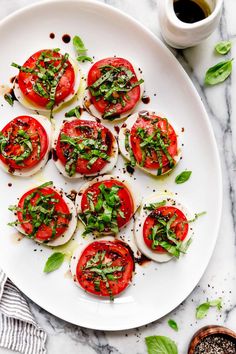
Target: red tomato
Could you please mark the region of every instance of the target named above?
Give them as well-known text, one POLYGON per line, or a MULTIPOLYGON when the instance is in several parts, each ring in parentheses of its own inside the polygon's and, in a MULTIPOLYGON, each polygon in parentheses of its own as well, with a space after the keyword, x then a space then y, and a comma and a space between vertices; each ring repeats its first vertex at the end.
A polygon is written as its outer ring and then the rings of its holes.
MULTIPOLYGON (((18 210, 17 215, 18 219, 21 224, 21 226, 27 235, 37 240, 43 241, 47 241, 51 239, 57 238, 63 234, 66 230, 69 224, 71 218, 71 214, 69 209, 66 203, 59 193, 53 189, 49 187, 43 188, 35 188, 30 190, 23 195, 20 199, 18 205, 19 208, 24 209, 24 204, 26 204, 26 215, 24 219, 23 212, 18 210), (33 218, 28 206, 27 207, 27 203, 30 197, 29 205, 36 206, 40 205, 39 202, 41 196, 46 196, 50 194, 50 199, 47 200, 48 207, 54 207, 54 211, 48 223, 44 222, 47 218, 47 214, 44 215, 43 220, 40 225, 33 230, 33 224, 32 222, 33 218), (55 235, 53 235, 53 228, 55 228, 55 235), (34 236, 31 235, 34 230, 34 236)), ((40 216, 39 212, 37 216, 40 216)))
MULTIPOLYGON (((157 129, 161 132, 161 136, 163 141, 169 145, 167 148, 168 152, 174 161, 177 154, 178 147, 177 146, 177 137, 175 132, 173 128, 169 123, 167 119, 161 118, 153 114, 149 114, 148 117, 150 119, 145 119, 145 117, 139 116, 132 128, 131 127, 130 138, 131 146, 136 160, 139 165, 142 163, 142 150, 140 144, 142 143, 142 139, 137 133, 138 128, 144 129, 148 136, 152 135, 157 129), (157 122, 153 122, 154 119, 157 122)), ((167 172, 170 168, 168 159, 164 152, 160 150, 160 156, 157 155, 156 151, 152 148, 151 155, 146 157, 143 167, 150 169, 160 169, 160 162, 158 161, 158 157, 162 162, 162 173, 167 172)))
MULTIPOLYGON (((26 98, 36 105, 45 108, 49 102, 49 98, 43 97, 34 91, 33 87, 38 78, 34 73, 27 73, 20 70, 18 77, 18 83, 21 91, 26 98)), ((55 104, 57 105, 67 98, 70 94, 74 93, 75 73, 72 65, 68 59, 67 61, 67 67, 58 84, 56 89, 55 104)), ((24 63, 23 67, 28 68, 35 69, 37 72, 36 64, 38 59, 43 52, 48 53, 53 57, 59 59, 54 61, 53 60, 53 64, 55 67, 60 64, 62 56, 61 54, 52 50, 45 49, 47 50, 41 50, 35 53, 24 63)), ((52 63, 52 60, 46 63, 46 64, 42 61, 40 61, 40 66, 45 67, 52 63)))
POLYGON ((119 210, 123 212, 124 214, 124 218, 122 217, 118 214, 117 219, 117 223, 119 228, 120 228, 129 222, 129 221, 132 217, 134 213, 134 204, 132 196, 129 190, 125 185, 125 184, 117 180, 107 180, 105 181, 97 182, 90 186, 83 194, 81 202, 81 208, 83 213, 84 211, 89 209, 89 200, 87 196, 88 192, 92 193, 93 195, 93 203, 96 204, 97 202, 98 196, 101 192, 99 188, 100 185, 103 184, 107 187, 110 188, 113 186, 120 186, 123 187, 119 189, 118 193, 117 193, 120 199, 120 205, 119 210))
POLYGON ((18 169, 19 170, 23 170, 26 168, 31 168, 40 162, 43 158, 47 152, 49 143, 47 134, 44 128, 37 120, 32 117, 28 116, 20 116, 15 118, 11 121, 3 128, 1 132, 5 137, 9 137, 9 142, 4 149, 4 153, 10 157, 8 158, 4 157, 0 149, 0 160, 9 166, 10 171, 18 169), (32 147, 32 151, 30 155, 26 158, 18 163, 13 159, 12 160, 11 156, 21 156, 24 152, 24 145, 16 142, 17 136, 19 131, 24 131, 29 136, 32 147), (38 146, 40 146, 40 152, 38 155, 38 146))
POLYGON ((152 228, 157 224, 158 216, 160 216, 165 217, 167 221, 171 219, 175 214, 176 218, 171 225, 171 229, 175 232, 177 240, 183 241, 186 237, 188 233, 188 223, 185 215, 178 208, 170 206, 164 206, 158 208, 149 214, 146 219, 144 223, 143 230, 143 237, 146 245, 153 251, 166 253, 166 249, 165 251, 161 246, 157 246, 155 250, 152 247, 152 240, 148 238, 150 236, 152 232, 152 228))
MULTIPOLYGON (((112 149, 114 138, 111 132, 107 128, 100 124, 96 122, 84 120, 80 120, 76 119, 76 120, 65 123, 61 131, 59 138, 57 142, 56 150, 57 156, 64 166, 69 159, 70 159, 70 155, 73 151, 73 147, 67 143, 60 142, 61 132, 71 137, 80 137, 78 144, 82 142, 85 139, 91 138, 96 140, 98 137, 98 131, 102 132, 101 133, 101 138, 103 145, 107 146, 107 150, 105 151, 108 156, 112 156, 112 149), (81 129, 81 127, 85 128, 85 129, 81 129), (68 158, 65 157, 68 156, 68 158)), ((91 168, 88 168, 88 164, 89 160, 78 157, 76 165, 76 172, 81 174, 85 174, 87 175, 96 173, 101 171, 105 166, 109 162, 99 157, 91 166, 91 168)), ((85 152, 89 153, 91 149, 89 149, 85 152)))
POLYGON ((120 293, 125 290, 131 281, 134 268, 134 262, 133 257, 129 248, 126 244, 120 241, 106 241, 96 241, 87 246, 83 252, 81 256, 77 265, 76 275, 79 283, 87 292, 98 295, 103 296, 109 296, 111 297, 120 293), (95 256, 99 253, 105 252, 104 259, 101 261, 97 261, 96 265, 101 264, 105 264, 111 261, 109 267, 122 267, 122 270, 111 273, 114 278, 114 280, 107 279, 109 284, 110 292, 101 276, 94 272, 86 268, 87 262, 91 260, 95 256), (94 282, 98 282, 99 286, 94 284, 94 282))
MULTIPOLYGON (((101 100, 96 97, 92 96, 90 91, 90 98, 93 104, 98 111, 102 114, 106 113, 106 112, 114 109, 115 111, 114 115, 119 115, 133 109, 139 100, 141 93, 140 88, 140 84, 131 90, 127 93, 129 97, 128 99, 122 92, 121 96, 125 102, 124 108, 120 103, 114 104, 110 103, 102 98, 101 100)), ((88 86, 90 86, 96 82, 102 75, 100 68, 105 65, 111 65, 115 67, 124 67, 130 70, 134 75, 130 80, 131 85, 132 84, 138 81, 138 80, 133 67, 131 63, 125 59, 121 58, 117 58, 111 57, 112 58, 107 58, 99 61, 94 64, 91 68, 88 74, 88 86)))

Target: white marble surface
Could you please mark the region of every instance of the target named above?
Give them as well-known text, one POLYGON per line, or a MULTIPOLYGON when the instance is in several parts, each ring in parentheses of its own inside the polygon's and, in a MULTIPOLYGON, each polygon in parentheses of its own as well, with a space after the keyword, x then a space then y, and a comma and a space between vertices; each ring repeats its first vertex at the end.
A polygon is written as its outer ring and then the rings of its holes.
MULTIPOLYGON (((221 39, 232 38, 235 44, 236 30, 236 0, 225 0, 223 15, 220 25, 210 38, 202 44, 194 48, 174 53, 193 81, 208 111, 214 130, 220 152, 222 165, 224 188, 223 215, 218 241, 213 255, 206 272, 198 285, 192 293, 175 311, 158 321, 143 327, 128 331, 120 332, 100 332, 77 327, 55 318, 31 302, 31 308, 40 325, 48 332, 48 354, 68 353, 73 354, 77 353, 90 354, 142 354, 146 353, 144 340, 145 336, 158 334, 168 336, 177 342, 180 354, 186 353, 189 341, 196 330, 207 324, 221 324, 236 330, 236 205, 236 109, 236 69, 230 79, 225 83, 216 87, 206 88, 202 84, 206 69, 219 59, 213 52, 214 44, 221 39), (208 298, 214 299, 219 296, 223 297, 223 309, 220 313, 212 309, 205 319, 197 321, 195 317, 195 309, 198 304, 204 302, 208 298), (179 323, 179 332, 175 332, 167 326, 167 322, 170 317, 179 323)), ((124 11, 143 23, 158 36, 159 32, 156 0, 105 0, 105 2, 124 11)), ((0 19, 19 8, 35 2, 35 0, 0 0, 0 19)), ((236 57, 236 44, 234 46, 232 56, 236 57)), ((10 353, 6 350, 0 349, 1 354, 10 353)))

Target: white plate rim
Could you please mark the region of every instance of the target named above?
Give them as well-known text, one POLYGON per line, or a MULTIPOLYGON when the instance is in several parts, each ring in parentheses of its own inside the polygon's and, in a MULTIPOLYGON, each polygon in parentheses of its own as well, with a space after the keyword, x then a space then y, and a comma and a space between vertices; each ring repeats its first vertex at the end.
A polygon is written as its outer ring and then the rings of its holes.
MULTIPOLYGON (((4 18, 0 21, 0 28, 19 15, 32 10, 38 7, 44 7, 45 5, 58 3, 74 3, 76 4, 81 3, 90 4, 98 8, 101 8, 116 14, 125 18, 138 27, 148 36, 161 47, 166 56, 173 61, 174 65, 177 66, 189 87, 194 97, 202 112, 202 117, 207 127, 209 136, 211 140, 211 144, 213 148, 217 171, 216 182, 219 188, 218 193, 218 213, 216 216, 215 235, 214 239, 211 243, 210 255, 198 277, 195 286, 187 291, 181 301, 177 301, 169 310, 169 313, 179 306, 190 294, 198 284, 206 270, 210 261, 217 241, 222 214, 223 190, 222 172, 219 152, 211 123, 206 110, 196 89, 193 83, 179 62, 172 53, 166 46, 152 31, 147 28, 137 20, 120 10, 108 4, 98 2, 95 0, 44 0, 22 8, 16 11, 4 18)), ((54 311, 53 306, 48 306, 46 309, 35 297, 30 296, 28 292, 18 286, 18 280, 11 273, 9 277, 11 280, 20 290, 24 294, 39 306, 56 317, 60 318, 70 323, 95 330, 116 331, 126 330, 142 326, 155 321, 168 314, 165 312, 157 317, 155 314, 148 320, 150 321, 140 319, 135 325, 131 325, 119 326, 119 328, 109 328, 105 327, 101 324, 100 326, 87 327, 81 323, 80 318, 77 322, 69 320, 66 318, 61 317, 54 311)))

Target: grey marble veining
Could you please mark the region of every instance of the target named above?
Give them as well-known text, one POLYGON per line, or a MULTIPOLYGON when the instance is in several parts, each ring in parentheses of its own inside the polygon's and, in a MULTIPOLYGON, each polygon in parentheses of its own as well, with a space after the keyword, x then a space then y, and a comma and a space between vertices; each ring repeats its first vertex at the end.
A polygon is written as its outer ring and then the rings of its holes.
MULTIPOLYGON (((68 353, 99 354, 146 354, 144 340, 145 336, 157 334, 169 336, 177 342, 180 354, 186 353, 189 341, 196 330, 207 324, 217 324, 224 325, 236 330, 236 215, 236 70, 234 70, 230 79, 225 83, 216 87, 206 88, 203 84, 204 75, 207 68, 219 61, 213 50, 215 43, 222 39, 232 39, 234 44, 231 57, 236 57, 236 47, 235 43, 236 33, 236 0, 225 0, 224 9, 219 27, 205 42, 196 47, 179 51, 172 50, 189 75, 198 91, 207 110, 212 123, 220 153, 223 175, 224 198, 223 203, 223 213, 218 241, 213 255, 206 272, 200 282, 188 298, 173 312, 160 320, 146 326, 132 330, 120 332, 103 332, 84 329, 67 323, 51 315, 31 302, 32 311, 40 324, 47 332, 49 336, 48 343, 48 354, 68 353), (195 317, 195 307, 208 298, 214 298, 223 296, 224 304, 223 309, 220 313, 213 309, 205 319, 197 321, 195 317), (180 328, 178 334, 168 327, 167 321, 171 317, 178 322, 180 328)), ((134 17, 153 31, 156 35, 160 35, 158 21, 156 0, 105 0, 104 2, 120 9, 134 17)), ((36 1, 28 0, 0 0, 0 19, 13 11, 36 1)), ((1 354, 9 353, 7 350, 0 349, 1 354)))

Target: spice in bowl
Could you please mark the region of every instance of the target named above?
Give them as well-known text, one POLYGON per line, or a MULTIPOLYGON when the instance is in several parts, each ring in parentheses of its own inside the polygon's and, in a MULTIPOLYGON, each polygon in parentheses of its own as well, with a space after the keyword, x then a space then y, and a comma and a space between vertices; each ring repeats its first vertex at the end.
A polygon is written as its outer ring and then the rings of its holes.
POLYGON ((206 337, 201 340, 199 344, 195 347, 194 352, 193 354, 236 354, 236 341, 227 336, 216 334, 215 335, 211 335, 206 337))

